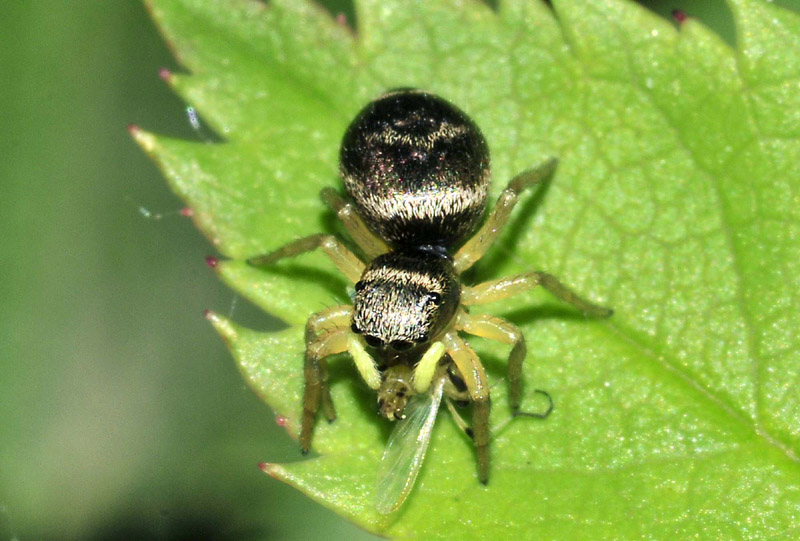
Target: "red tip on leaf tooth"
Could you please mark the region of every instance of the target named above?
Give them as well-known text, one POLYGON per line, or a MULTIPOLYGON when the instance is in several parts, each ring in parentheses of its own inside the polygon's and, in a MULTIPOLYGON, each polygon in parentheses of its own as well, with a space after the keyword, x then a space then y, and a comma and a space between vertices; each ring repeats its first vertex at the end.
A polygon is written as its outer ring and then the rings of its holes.
POLYGON ((182 216, 186 217, 190 217, 194 216, 194 212, 192 208, 188 207, 185 207, 180 210, 181 217, 182 216))
POLYGON ((684 23, 688 18, 688 16, 685 11, 678 9, 674 9, 671 13, 672 16, 674 20, 680 24, 680 23, 684 23))
POLYGON ((213 269, 217 267, 219 263, 219 259, 217 257, 213 256, 206 256, 205 260, 206 264, 208 267, 213 269))
POLYGON ((159 71, 159 76, 162 80, 167 81, 172 77, 172 73, 166 68, 161 68, 159 71))
POLYGON ((140 131, 140 129, 138 125, 132 123, 127 125, 127 129, 129 132, 129 133, 133 134, 139 131, 140 131))
POLYGON ((203 316, 207 319, 210 320, 214 317, 214 313, 213 311, 209 309, 205 309, 203 312, 203 316))

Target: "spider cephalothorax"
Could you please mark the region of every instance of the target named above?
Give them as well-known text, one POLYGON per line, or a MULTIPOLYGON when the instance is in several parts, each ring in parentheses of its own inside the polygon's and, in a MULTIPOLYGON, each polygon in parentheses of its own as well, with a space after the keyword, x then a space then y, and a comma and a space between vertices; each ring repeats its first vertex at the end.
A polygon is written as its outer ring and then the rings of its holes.
POLYGON ((458 281, 454 273, 452 263, 448 257, 427 252, 406 252, 389 252, 373 259, 366 268, 361 278, 355 285, 355 296, 353 302, 352 330, 363 335, 366 342, 371 346, 381 348, 387 346, 399 351, 407 350, 416 345, 427 343, 442 332, 453 318, 459 305, 460 293, 458 281))

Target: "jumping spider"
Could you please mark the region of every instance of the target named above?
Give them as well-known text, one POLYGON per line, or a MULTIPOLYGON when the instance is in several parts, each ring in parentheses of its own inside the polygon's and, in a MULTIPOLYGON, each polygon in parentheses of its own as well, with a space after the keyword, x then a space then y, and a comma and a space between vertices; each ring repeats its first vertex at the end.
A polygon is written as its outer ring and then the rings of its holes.
POLYGON ((556 158, 513 178, 480 228, 474 233, 486 210, 490 175, 488 145, 476 124, 462 111, 438 96, 414 89, 400 89, 386 93, 367 105, 345 131, 340 152, 340 171, 350 203, 328 187, 320 195, 335 212, 365 257, 359 257, 333 235, 317 234, 296 240, 271 253, 249 259, 251 266, 268 266, 282 259, 321 248, 356 287, 352 305, 335 306, 311 315, 306 325, 305 385, 300 443, 304 453, 309 450, 315 416, 320 404, 329 421, 336 417, 327 381, 326 356, 349 351, 365 383, 377 392, 381 414, 390 420, 403 418, 406 404, 412 395, 427 392, 433 381, 448 398, 472 401, 472 436, 477 452, 478 479, 485 484, 489 477, 489 385, 482 363, 460 333, 484 337, 511 345, 507 372, 511 410, 518 414, 522 395, 522 367, 526 352, 525 338, 515 324, 487 314, 470 315, 468 307, 504 299, 539 286, 590 316, 609 316, 612 311, 583 300, 548 273, 535 271, 469 286, 462 284, 458 277, 483 256, 507 222, 521 191, 547 178, 556 168, 556 158))

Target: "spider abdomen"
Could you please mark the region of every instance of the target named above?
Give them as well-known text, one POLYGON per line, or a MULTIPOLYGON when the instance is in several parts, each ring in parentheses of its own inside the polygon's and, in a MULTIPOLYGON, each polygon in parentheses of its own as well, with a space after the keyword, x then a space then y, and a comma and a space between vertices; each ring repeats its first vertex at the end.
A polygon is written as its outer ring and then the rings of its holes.
POLYGON ((429 246, 451 249, 461 244, 476 227, 486 207, 489 179, 489 151, 485 140, 476 124, 462 111, 441 98, 421 91, 402 90, 389 93, 374 101, 361 112, 351 124, 344 135, 340 156, 341 172, 346 190, 369 227, 395 249, 429 246))

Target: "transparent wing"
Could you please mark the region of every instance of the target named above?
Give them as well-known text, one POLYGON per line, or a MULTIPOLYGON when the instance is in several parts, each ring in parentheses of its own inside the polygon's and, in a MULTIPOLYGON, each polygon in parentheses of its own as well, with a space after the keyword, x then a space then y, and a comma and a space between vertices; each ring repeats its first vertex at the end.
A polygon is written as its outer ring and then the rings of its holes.
POLYGON ((378 512, 385 514, 395 511, 404 501, 412 489, 421 467, 429 444, 443 392, 444 378, 437 378, 429 392, 414 397, 406 407, 406 418, 398 422, 390 437, 379 465, 376 488, 376 504, 378 512))

